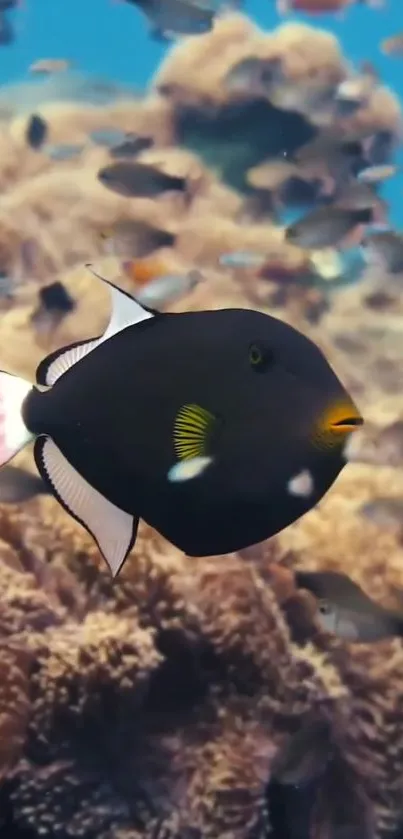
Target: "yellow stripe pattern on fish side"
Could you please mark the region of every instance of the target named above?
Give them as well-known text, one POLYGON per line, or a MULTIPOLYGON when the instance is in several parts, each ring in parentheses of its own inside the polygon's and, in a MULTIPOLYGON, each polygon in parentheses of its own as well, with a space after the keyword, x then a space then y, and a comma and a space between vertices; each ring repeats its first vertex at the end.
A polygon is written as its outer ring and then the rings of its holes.
POLYGON ((175 419, 173 436, 175 452, 178 459, 189 459, 205 455, 210 437, 211 432, 215 424, 216 418, 207 410, 196 404, 188 404, 181 407, 175 419))

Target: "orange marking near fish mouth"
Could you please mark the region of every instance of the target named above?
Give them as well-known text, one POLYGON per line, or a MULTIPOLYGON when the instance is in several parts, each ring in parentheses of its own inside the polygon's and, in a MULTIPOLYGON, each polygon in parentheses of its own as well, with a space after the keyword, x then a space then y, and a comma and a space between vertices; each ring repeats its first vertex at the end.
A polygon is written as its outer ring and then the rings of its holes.
POLYGON ((355 430, 363 425, 363 418, 360 416, 350 416, 342 420, 336 422, 331 424, 332 431, 339 431, 344 433, 348 433, 355 430))
POLYGON ((330 432, 333 434, 345 434, 356 430, 363 425, 363 418, 352 401, 333 404, 325 413, 320 424, 321 431, 330 432))
POLYGON ((330 449, 342 443, 345 437, 349 434, 357 430, 363 425, 364 421, 360 413, 352 401, 347 400, 339 403, 334 403, 327 408, 320 418, 313 435, 313 443, 320 448, 325 449, 330 449))

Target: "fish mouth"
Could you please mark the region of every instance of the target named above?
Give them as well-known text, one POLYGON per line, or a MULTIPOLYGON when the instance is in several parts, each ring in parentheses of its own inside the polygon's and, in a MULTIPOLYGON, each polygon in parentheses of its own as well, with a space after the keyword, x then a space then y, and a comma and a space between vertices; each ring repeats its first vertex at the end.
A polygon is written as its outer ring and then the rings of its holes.
POLYGON ((344 443, 345 438, 353 432, 357 431, 364 423, 363 418, 353 402, 349 398, 339 402, 333 403, 327 408, 320 418, 315 428, 313 439, 314 444, 320 448, 327 449, 338 448, 340 444, 344 443))
POLYGON ((340 432, 349 433, 355 431, 363 425, 363 418, 358 414, 351 415, 339 420, 330 423, 330 428, 336 432, 340 432))

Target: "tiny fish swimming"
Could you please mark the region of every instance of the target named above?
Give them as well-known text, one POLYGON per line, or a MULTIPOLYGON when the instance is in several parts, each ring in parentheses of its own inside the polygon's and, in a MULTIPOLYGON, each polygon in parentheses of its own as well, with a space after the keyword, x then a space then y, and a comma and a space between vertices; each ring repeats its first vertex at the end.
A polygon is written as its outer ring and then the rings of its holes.
POLYGON ((113 304, 110 322, 103 336, 74 344, 52 353, 39 364, 36 377, 37 386, 5 372, 0 373, 0 464, 6 464, 26 443, 35 438, 34 455, 39 474, 64 508, 93 535, 112 573, 116 575, 133 547, 140 517, 189 556, 225 554, 260 542, 286 527, 316 504, 332 484, 346 462, 343 452, 347 437, 362 423, 361 415, 318 348, 310 340, 285 323, 260 312, 240 309, 161 314, 147 308, 106 280, 113 304))
POLYGON ((364 643, 377 641, 395 636, 403 637, 403 615, 390 611, 374 601, 362 590, 360 586, 345 574, 330 571, 318 572, 300 572, 296 573, 295 577, 298 587, 304 588, 311 592, 319 601, 319 621, 325 631, 334 633, 339 637, 351 642, 364 643))

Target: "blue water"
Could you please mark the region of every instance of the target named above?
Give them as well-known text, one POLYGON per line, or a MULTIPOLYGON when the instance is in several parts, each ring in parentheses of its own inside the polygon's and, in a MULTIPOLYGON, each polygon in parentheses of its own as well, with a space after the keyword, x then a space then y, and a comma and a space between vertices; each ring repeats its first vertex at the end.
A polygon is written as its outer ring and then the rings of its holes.
MULTIPOLYGON (((0 83, 20 81, 28 78, 27 71, 30 64, 39 58, 52 57, 68 58, 81 72, 144 88, 168 49, 162 44, 150 38, 144 16, 133 6, 123 0, 21 0, 21 7, 9 14, 16 31, 15 41, 9 47, 0 47, 0 83)), ((365 59, 373 62, 378 69, 384 83, 392 88, 403 103, 403 59, 384 57, 379 48, 380 41, 403 28, 403 0, 385 0, 385 10, 372 10, 362 5, 351 8, 344 16, 324 15, 319 18, 296 13, 291 18, 325 28, 337 36, 347 58, 356 63, 365 59)), ((274 0, 249 0, 244 9, 263 29, 269 29, 281 22, 274 8, 274 0)), ((403 175, 398 176, 385 186, 384 193, 391 206, 391 218, 394 223, 403 225, 403 175)), ((397 161, 403 165, 403 153, 399 153, 397 161)))

